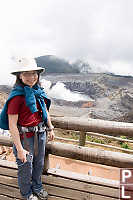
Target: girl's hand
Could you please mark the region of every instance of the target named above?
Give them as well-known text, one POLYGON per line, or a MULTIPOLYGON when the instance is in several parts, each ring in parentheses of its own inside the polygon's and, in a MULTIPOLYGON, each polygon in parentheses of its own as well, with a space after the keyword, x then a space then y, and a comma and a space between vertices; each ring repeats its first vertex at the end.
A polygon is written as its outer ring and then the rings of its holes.
POLYGON ((18 151, 17 156, 21 161, 25 163, 26 161, 27 163, 26 155, 30 153, 24 149, 20 150, 22 151, 18 151))
POLYGON ((48 132, 48 141, 50 141, 54 140, 55 135, 53 130, 49 131, 48 132))

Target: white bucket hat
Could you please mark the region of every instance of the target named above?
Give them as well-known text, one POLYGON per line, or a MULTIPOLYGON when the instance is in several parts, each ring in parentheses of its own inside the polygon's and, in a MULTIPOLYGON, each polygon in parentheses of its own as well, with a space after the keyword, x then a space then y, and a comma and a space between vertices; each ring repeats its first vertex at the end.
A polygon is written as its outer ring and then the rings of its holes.
POLYGON ((34 71, 39 71, 40 73, 46 70, 44 69, 46 68, 38 67, 37 68, 37 64, 34 58, 28 58, 22 57, 24 58, 15 58, 14 61, 14 65, 15 65, 14 69, 11 73, 11 74, 16 75, 18 75, 16 74, 22 72, 27 71, 32 71, 36 70, 34 71))

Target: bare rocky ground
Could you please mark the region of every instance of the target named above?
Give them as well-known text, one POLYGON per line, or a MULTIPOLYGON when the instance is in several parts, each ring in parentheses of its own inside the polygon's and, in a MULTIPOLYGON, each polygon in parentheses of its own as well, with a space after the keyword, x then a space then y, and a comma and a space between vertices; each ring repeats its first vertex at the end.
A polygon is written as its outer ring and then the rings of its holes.
MULTIPOLYGON (((89 74, 63 74, 59 74, 45 75, 43 78, 51 82, 51 88, 59 81, 64 83, 66 88, 73 92, 77 92, 84 95, 88 96, 88 100, 84 101, 79 101, 75 102, 71 101, 66 101, 62 99, 52 99, 52 115, 63 115, 83 117, 89 117, 97 119, 113 120, 117 121, 121 121, 132 122, 133 120, 133 77, 116 76, 111 74, 101 74, 91 73, 89 74), (90 105, 90 99, 94 100, 90 105)), ((0 108, 4 104, 4 100, 9 92, 11 88, 7 86, 2 86, 1 84, 0 89, 0 108)))
POLYGON ((53 107, 54 113, 62 115, 68 115, 84 117, 89 117, 97 119, 111 120, 127 122, 133 122, 133 77, 116 76, 109 74, 94 74, 90 73, 92 74, 76 75, 48 75, 43 78, 52 82, 52 87, 59 81, 64 83, 67 89, 73 92, 78 92, 88 96, 88 103, 90 98, 93 100, 92 106, 88 105, 87 107, 87 101, 83 102, 76 102, 68 101, 53 99, 53 107))

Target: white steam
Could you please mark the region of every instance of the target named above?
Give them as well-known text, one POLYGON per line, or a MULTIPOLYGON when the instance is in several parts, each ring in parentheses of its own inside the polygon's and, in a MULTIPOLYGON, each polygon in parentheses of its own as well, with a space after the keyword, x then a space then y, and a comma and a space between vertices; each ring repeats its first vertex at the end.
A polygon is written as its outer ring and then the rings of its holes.
POLYGON ((65 86, 62 82, 58 82, 50 89, 51 84, 52 84, 51 82, 44 79, 42 79, 41 83, 49 97, 55 98, 58 99, 62 99, 68 101, 86 101, 90 100, 90 98, 82 94, 80 94, 76 92, 72 92, 68 89, 65 86))
POLYGON ((109 67, 109 71, 117 75, 132 76, 133 76, 133 67, 131 63, 129 63, 122 61, 116 61, 111 63, 110 63, 109 67))

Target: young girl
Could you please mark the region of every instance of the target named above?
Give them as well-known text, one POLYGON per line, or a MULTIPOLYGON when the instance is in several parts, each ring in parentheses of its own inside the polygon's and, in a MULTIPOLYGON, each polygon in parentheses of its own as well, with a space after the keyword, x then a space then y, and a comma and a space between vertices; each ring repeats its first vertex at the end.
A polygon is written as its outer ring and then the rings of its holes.
POLYGON ((14 145, 13 146, 13 150, 16 160, 18 167, 18 183, 20 190, 21 195, 28 200, 35 200, 42 199, 47 200, 48 196, 47 192, 43 189, 41 178, 42 172, 44 165, 45 148, 46 140, 46 129, 51 140, 55 139, 54 138, 54 133, 52 124, 50 118, 49 113, 49 109, 51 101, 46 95, 43 89, 40 87, 39 78, 41 72, 45 69, 40 67, 37 67, 35 59, 21 58, 16 61, 17 65, 17 69, 11 73, 16 76, 16 82, 4 106, 0 116, 0 128, 4 129, 9 130, 12 136, 14 145))

